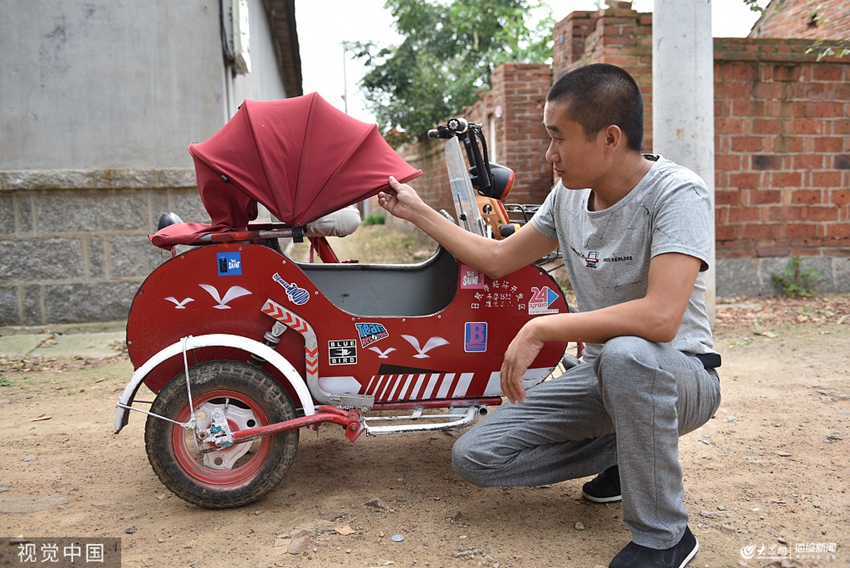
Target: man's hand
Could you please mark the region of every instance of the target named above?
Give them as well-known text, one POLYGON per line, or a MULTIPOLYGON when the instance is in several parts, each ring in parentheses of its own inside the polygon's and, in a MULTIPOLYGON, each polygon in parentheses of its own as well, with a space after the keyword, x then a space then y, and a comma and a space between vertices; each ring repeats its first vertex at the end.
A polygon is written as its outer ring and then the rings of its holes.
POLYGON ((545 342, 539 339, 535 332, 535 321, 544 318, 536 318, 526 323, 507 348, 500 374, 500 383, 502 392, 511 403, 523 403, 526 392, 522 384, 522 376, 528 369, 543 347, 545 342))
POLYGON ((421 199, 411 186, 399 182, 391 175, 389 179, 390 190, 378 193, 378 202, 380 206, 394 216, 401 219, 410 220, 412 215, 415 210, 424 205, 421 199))

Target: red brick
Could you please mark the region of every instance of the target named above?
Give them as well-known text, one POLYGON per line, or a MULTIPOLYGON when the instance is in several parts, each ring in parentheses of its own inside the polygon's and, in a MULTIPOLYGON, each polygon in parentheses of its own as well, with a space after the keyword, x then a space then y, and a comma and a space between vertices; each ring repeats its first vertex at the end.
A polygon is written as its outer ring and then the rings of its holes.
POLYGON ((780 136, 775 139, 771 149, 773 152, 782 153, 799 153, 805 151, 806 142, 806 138, 798 136, 780 136))
POLYGON ((744 127, 744 120, 737 118, 732 118, 728 119, 715 119, 715 134, 743 134, 745 130, 744 127))
POLYGON ((777 204, 781 203, 782 192, 780 190, 772 189, 752 189, 743 191, 745 198, 745 204, 750 205, 754 205, 777 204))
POLYGON ((818 65, 813 67, 812 75, 814 80, 819 81, 826 81, 828 82, 843 81, 843 68, 839 65, 818 65))
POLYGON ((715 154, 715 169, 720 170, 737 171, 741 169, 741 157, 737 155, 731 155, 715 154))
POLYGON ((801 135, 812 134, 824 134, 824 122, 821 120, 816 120, 804 118, 795 118, 793 122, 792 130, 793 134, 801 135))
POLYGON ((757 134, 779 134, 783 132, 783 127, 784 121, 777 119, 757 119, 752 121, 752 133, 757 134))
POLYGON ((804 217, 808 220, 817 222, 838 221, 838 208, 834 206, 812 206, 805 209, 804 217))
POLYGON ((823 83, 808 83, 803 82, 792 85, 790 96, 796 99, 814 99, 821 100, 831 98, 827 88, 827 84, 823 83))
POLYGON ((802 174, 799 172, 774 172, 770 174, 769 187, 781 188, 798 187, 802 186, 802 174))
POLYGON ((730 187, 735 187, 744 189, 751 188, 757 188, 761 186, 762 182, 762 174, 750 172, 744 172, 746 173, 732 174, 729 175, 729 181, 730 187))
POLYGON ((850 237, 850 223, 845 223, 841 224, 830 224, 826 226, 826 236, 834 238, 845 238, 850 237))
POLYGON ((776 230, 779 225, 771 224, 751 224, 753 223, 744 225, 742 238, 746 239, 763 240, 776 238, 776 230))
POLYGON ((768 170, 781 169, 782 165, 782 157, 775 155, 752 155, 752 164, 751 166, 753 170, 768 170))
POLYGON ((783 100, 779 102, 779 116, 784 118, 791 117, 813 118, 815 114, 815 106, 813 102, 809 101, 789 101, 783 100))
POLYGON ((715 239, 718 241, 731 240, 735 239, 735 235, 734 226, 728 225, 724 225, 715 227, 715 239))
POLYGON ((836 205, 843 205, 850 204, 850 190, 844 189, 839 190, 835 189, 830 191, 830 202, 836 205))
POLYGON ((729 210, 729 222, 733 223, 750 222, 759 221, 761 217, 761 212, 762 208, 758 207, 738 207, 729 210))
POLYGON ((796 221, 801 219, 801 212, 799 207, 787 207, 768 207, 766 213, 766 219, 773 221, 796 221))
POLYGON ((754 136, 742 136, 731 138, 731 147, 734 152, 759 152, 767 150, 765 139, 766 138, 754 136))
POLYGON ((850 155, 838 155, 834 157, 834 168, 841 170, 846 170, 850 169, 850 155))
POLYGON ((756 114, 760 115, 763 113, 755 113, 756 105, 748 99, 744 99, 732 96, 727 93, 726 97, 731 100, 731 116, 750 116, 756 114))
POLYGON ((814 139, 814 151, 818 153, 838 153, 843 151, 843 149, 845 138, 835 136, 833 137, 820 137, 814 139))
POLYGON ((841 187, 841 172, 834 172, 829 171, 825 172, 812 172, 812 187, 820 187, 828 189, 841 187))
POLYGON ((831 101, 829 102, 818 102, 813 104, 814 110, 813 116, 821 118, 841 118, 846 120, 845 106, 845 102, 837 102, 831 101))
POLYGON ((822 203, 822 191, 818 190, 796 190, 791 192, 791 204, 817 204, 822 203))
POLYGON ((785 231, 788 238, 793 238, 797 239, 802 238, 813 238, 817 236, 817 225, 810 223, 793 223, 785 225, 785 231))
POLYGON ((737 190, 716 189, 715 194, 715 205, 741 205, 741 192, 737 190))
POLYGON ((791 160, 793 169, 798 170, 814 170, 823 168, 824 164, 824 157, 819 154, 803 154, 799 155, 794 155, 791 160))
POLYGON ((783 86, 779 83, 756 83, 752 89, 752 97, 760 99, 781 99, 783 96, 783 86))
POLYGON ((790 250, 788 247, 760 247, 756 252, 756 256, 761 258, 778 257, 785 257, 789 256, 790 250))

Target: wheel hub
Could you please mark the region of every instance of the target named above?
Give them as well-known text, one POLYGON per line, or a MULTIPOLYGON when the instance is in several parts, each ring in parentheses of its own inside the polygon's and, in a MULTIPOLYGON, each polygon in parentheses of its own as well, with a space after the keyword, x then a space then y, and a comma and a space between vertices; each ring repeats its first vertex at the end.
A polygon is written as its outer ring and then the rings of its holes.
POLYGON ((237 407, 226 402, 222 404, 204 402, 195 412, 196 423, 195 434, 195 439, 198 449, 203 455, 204 465, 209 468, 219 470, 231 470, 236 462, 249 451, 252 443, 248 442, 237 444, 233 444, 233 432, 253 427, 259 424, 252 410, 237 407))

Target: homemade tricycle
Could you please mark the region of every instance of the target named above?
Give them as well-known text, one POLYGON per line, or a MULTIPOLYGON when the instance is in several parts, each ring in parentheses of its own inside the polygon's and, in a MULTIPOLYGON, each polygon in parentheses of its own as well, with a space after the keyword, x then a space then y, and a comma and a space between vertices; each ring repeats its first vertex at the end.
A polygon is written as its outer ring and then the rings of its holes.
MULTIPOLYGON (((127 425, 131 409, 148 414, 145 432, 146 451, 156 475, 171 491, 188 502, 208 508, 229 508, 251 503, 273 490, 286 475, 296 455, 300 428, 338 423, 351 441, 366 435, 453 429, 469 425, 490 406, 502 403, 499 374, 503 354, 514 335, 531 317, 568 311, 562 291, 546 271, 533 264, 496 281, 461 263, 441 247, 431 258, 417 265, 373 265, 339 262, 323 236, 309 232, 312 221, 386 189, 389 174, 404 182, 420 175, 388 146, 375 127, 350 118, 314 95, 271 102, 246 101, 232 119, 208 141, 190 146, 202 199, 212 224, 176 223, 161 229, 150 240, 166 249, 185 244, 147 277, 134 298, 127 325, 127 346, 136 371, 119 399, 114 432, 127 425), (281 252, 280 240, 309 238, 324 263, 298 263, 281 252), (139 410, 135 395, 143 382, 157 395, 148 410, 139 410), (260 202, 281 222, 252 224, 260 202)), ((459 223, 481 234, 493 233, 487 222, 513 178, 509 171, 482 160, 472 125, 455 118, 436 133, 447 139, 447 160, 459 223), (472 169, 466 169, 461 144, 465 145, 472 169)), ((524 377, 526 388, 544 380, 561 360, 566 344, 548 343, 524 377)))

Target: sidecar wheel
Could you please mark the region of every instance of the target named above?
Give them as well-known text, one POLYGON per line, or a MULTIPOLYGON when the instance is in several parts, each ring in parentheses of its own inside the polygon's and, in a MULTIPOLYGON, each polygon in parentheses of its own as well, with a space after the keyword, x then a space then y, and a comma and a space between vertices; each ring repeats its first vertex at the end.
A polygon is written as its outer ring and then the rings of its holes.
MULTIPOLYGON (((146 421, 145 436, 146 451, 153 470, 165 486, 179 497, 195 505, 216 509, 239 507, 255 501, 272 491, 286 475, 295 458, 299 436, 298 430, 291 430, 235 445, 224 450, 201 454, 193 430, 150 415, 146 421)), ((189 368, 193 405, 200 424, 208 412, 223 412, 231 431, 290 420, 296 417, 293 403, 281 385, 261 369, 246 363, 231 361, 212 361, 189 368)), ((185 373, 180 373, 161 390, 151 406, 151 412, 183 424, 190 419, 185 373)))

